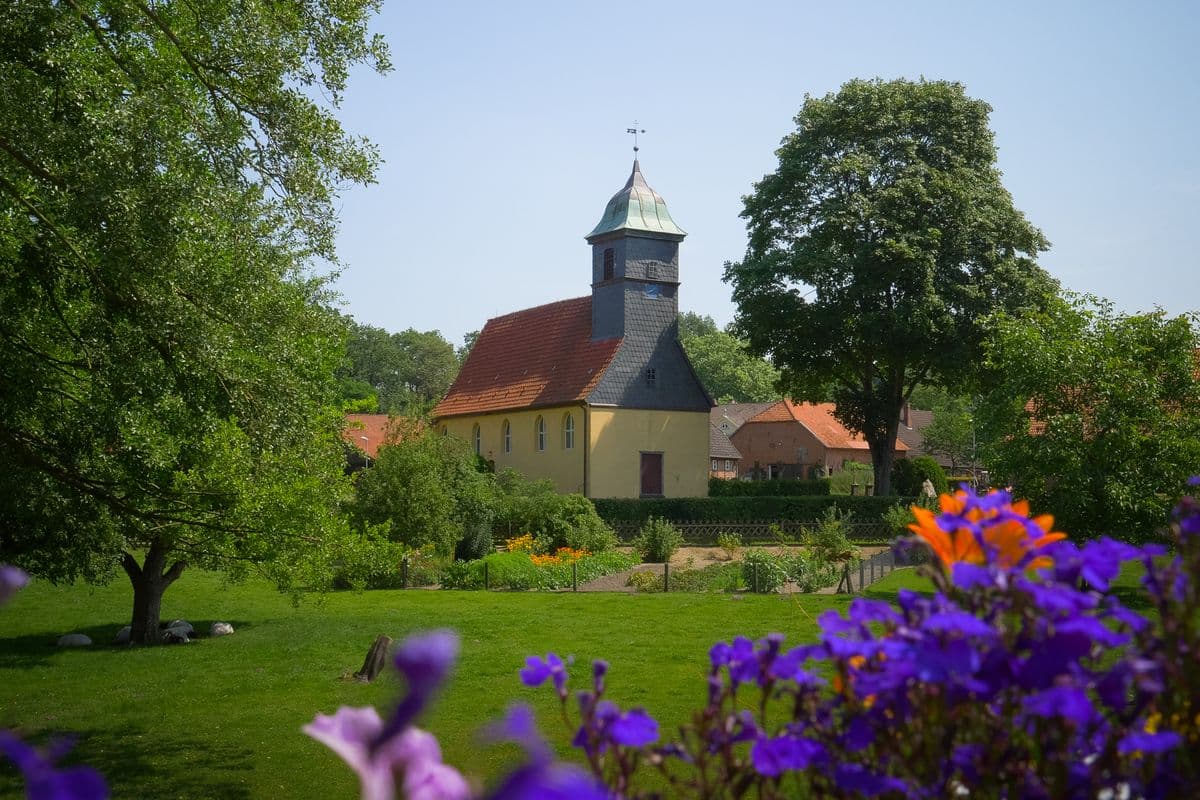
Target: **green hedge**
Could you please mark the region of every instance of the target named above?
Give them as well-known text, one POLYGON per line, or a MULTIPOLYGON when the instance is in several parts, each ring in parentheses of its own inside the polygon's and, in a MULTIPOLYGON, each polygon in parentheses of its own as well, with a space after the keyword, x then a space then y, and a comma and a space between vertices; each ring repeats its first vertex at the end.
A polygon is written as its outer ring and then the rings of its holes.
POLYGON ((888 509, 899 503, 908 504, 915 502, 915 498, 892 496, 871 496, 827 495, 822 496, 670 498, 611 498, 593 500, 597 512, 608 524, 642 522, 653 516, 673 522, 778 521, 815 521, 822 517, 830 507, 834 507, 862 522, 879 522, 888 509))
POLYGON ((772 497, 793 496, 822 496, 830 494, 830 481, 826 478, 809 480, 777 479, 758 481, 726 480, 711 477, 709 481, 709 497, 754 497, 768 496, 772 497))

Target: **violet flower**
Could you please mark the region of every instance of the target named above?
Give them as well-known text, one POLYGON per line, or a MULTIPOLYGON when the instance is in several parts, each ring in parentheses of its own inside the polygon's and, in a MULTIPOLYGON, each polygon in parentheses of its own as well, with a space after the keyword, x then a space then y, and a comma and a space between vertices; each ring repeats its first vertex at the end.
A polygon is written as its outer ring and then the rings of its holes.
POLYGON ((522 681, 526 686, 534 687, 539 686, 550 678, 560 698, 565 699, 566 695, 566 683, 569 676, 566 671, 564 662, 556 653, 548 653, 544 660, 536 656, 530 656, 526 658, 526 667, 520 670, 519 674, 522 681))
POLYGON ((71 745, 69 741, 63 740, 43 750, 35 749, 9 731, 0 730, 0 752, 14 763, 23 775, 26 787, 26 797, 32 800, 106 800, 109 796, 107 785, 99 772, 90 766, 82 765, 58 769, 53 763, 69 751, 71 745))
POLYGON ((372 744, 373 749, 380 748, 391 738, 407 728, 424 709, 448 675, 457 658, 459 647, 458 635, 451 630, 439 630, 410 637, 397 647, 394 657, 394 664, 405 678, 407 686, 407 692, 372 744))
POLYGON ((503 719, 490 726, 485 735, 490 741, 509 741, 520 745, 526 752, 527 760, 506 777, 494 791, 487 795, 487 800, 606 800, 608 794, 592 777, 579 767, 553 761, 549 747, 537 731, 532 712, 526 705, 517 705, 510 708, 503 719))
POLYGON ((17 567, 5 564, 0 564, 0 605, 6 602, 18 591, 29 583, 29 575, 17 567))

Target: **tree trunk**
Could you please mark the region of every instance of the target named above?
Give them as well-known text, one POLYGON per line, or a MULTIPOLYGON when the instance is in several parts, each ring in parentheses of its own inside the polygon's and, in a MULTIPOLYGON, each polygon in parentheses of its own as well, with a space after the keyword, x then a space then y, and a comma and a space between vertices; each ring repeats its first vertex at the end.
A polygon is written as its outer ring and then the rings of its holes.
POLYGON ((874 493, 878 496, 891 495, 890 475, 895 456, 895 450, 899 421, 899 411, 888 425, 884 440, 880 441, 867 437, 868 446, 871 454, 875 481, 874 493))
POLYGON ((364 662, 359 671, 353 676, 361 682, 370 682, 376 678, 386 664, 387 656, 393 641, 389 636, 379 634, 366 655, 364 662))
POLYGON ((148 549, 143 565, 139 566, 135 558, 128 552, 123 553, 122 566, 130 579, 134 594, 130 644, 156 645, 160 643, 159 627, 162 597, 165 591, 183 572, 187 565, 182 561, 175 562, 168 570, 164 571, 168 552, 167 544, 162 539, 155 539, 148 549))

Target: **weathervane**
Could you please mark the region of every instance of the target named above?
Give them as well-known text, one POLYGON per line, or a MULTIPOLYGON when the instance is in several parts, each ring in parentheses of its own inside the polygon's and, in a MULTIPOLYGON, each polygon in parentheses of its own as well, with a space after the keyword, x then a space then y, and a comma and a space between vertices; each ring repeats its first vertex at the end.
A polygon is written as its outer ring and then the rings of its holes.
POLYGON ((637 141, 638 134, 644 134, 646 131, 637 127, 639 121, 635 120, 634 123, 634 127, 627 128, 626 132, 633 135, 634 139, 634 145, 633 149, 635 156, 635 160, 639 149, 637 141))

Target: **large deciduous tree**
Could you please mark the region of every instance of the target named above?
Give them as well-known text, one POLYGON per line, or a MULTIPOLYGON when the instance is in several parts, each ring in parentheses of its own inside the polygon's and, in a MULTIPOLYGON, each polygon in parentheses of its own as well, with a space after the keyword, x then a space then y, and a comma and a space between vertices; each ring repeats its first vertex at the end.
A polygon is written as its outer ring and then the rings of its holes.
POLYGON ((729 332, 719 330, 711 317, 698 315, 693 312, 683 312, 679 318, 679 338, 697 375, 708 392, 718 403, 761 402, 777 399, 778 395, 775 386, 780 374, 769 362, 749 352, 745 343, 729 332))
POLYGON ((335 187, 371 180, 377 157, 367 144, 344 133, 320 95, 338 102, 350 68, 363 62, 386 70, 386 49, 365 31, 377 1, 278 3, 265 0, 65 0, 59 3, 15 0, 0 17, 0 455, 0 555, 52 580, 107 579, 122 566, 133 586, 132 640, 155 642, 163 592, 190 565, 225 569, 236 576, 258 566, 288 588, 314 584, 347 530, 335 505, 348 489, 341 467, 333 373, 341 356, 342 330, 312 265, 333 260, 335 187))
POLYGON ((1200 343, 1196 316, 1169 317, 1163 312, 1133 315, 1116 314, 1109 304, 1085 297, 1057 301, 1042 313, 998 317, 986 344, 990 390, 983 395, 978 414, 987 443, 986 461, 996 479, 1013 484, 1017 494, 1057 517, 1057 526, 1081 536, 1107 534, 1134 539, 1151 538, 1200 462, 1200 343))
POLYGON ((877 491, 887 492, 901 407, 916 385, 926 382, 957 387, 977 371, 983 318, 994 311, 1041 305, 1054 284, 1032 259, 1048 243, 1015 207, 1001 182, 987 103, 967 97, 961 85, 950 82, 855 80, 823 98, 807 98, 796 119, 797 128, 778 149, 779 169, 759 181, 743 204, 750 239, 744 260, 725 267, 737 308, 736 326, 756 353, 769 355, 782 372, 782 386, 798 399, 836 401, 838 419, 865 437, 871 451, 877 491))
POLYGON ((339 369, 339 376, 347 386, 364 383, 370 386, 378 401, 377 412, 410 416, 420 416, 429 411, 448 389, 458 371, 459 361, 454 348, 438 331, 421 332, 411 328, 398 333, 390 333, 382 328, 358 323, 348 319, 347 362, 339 369))

